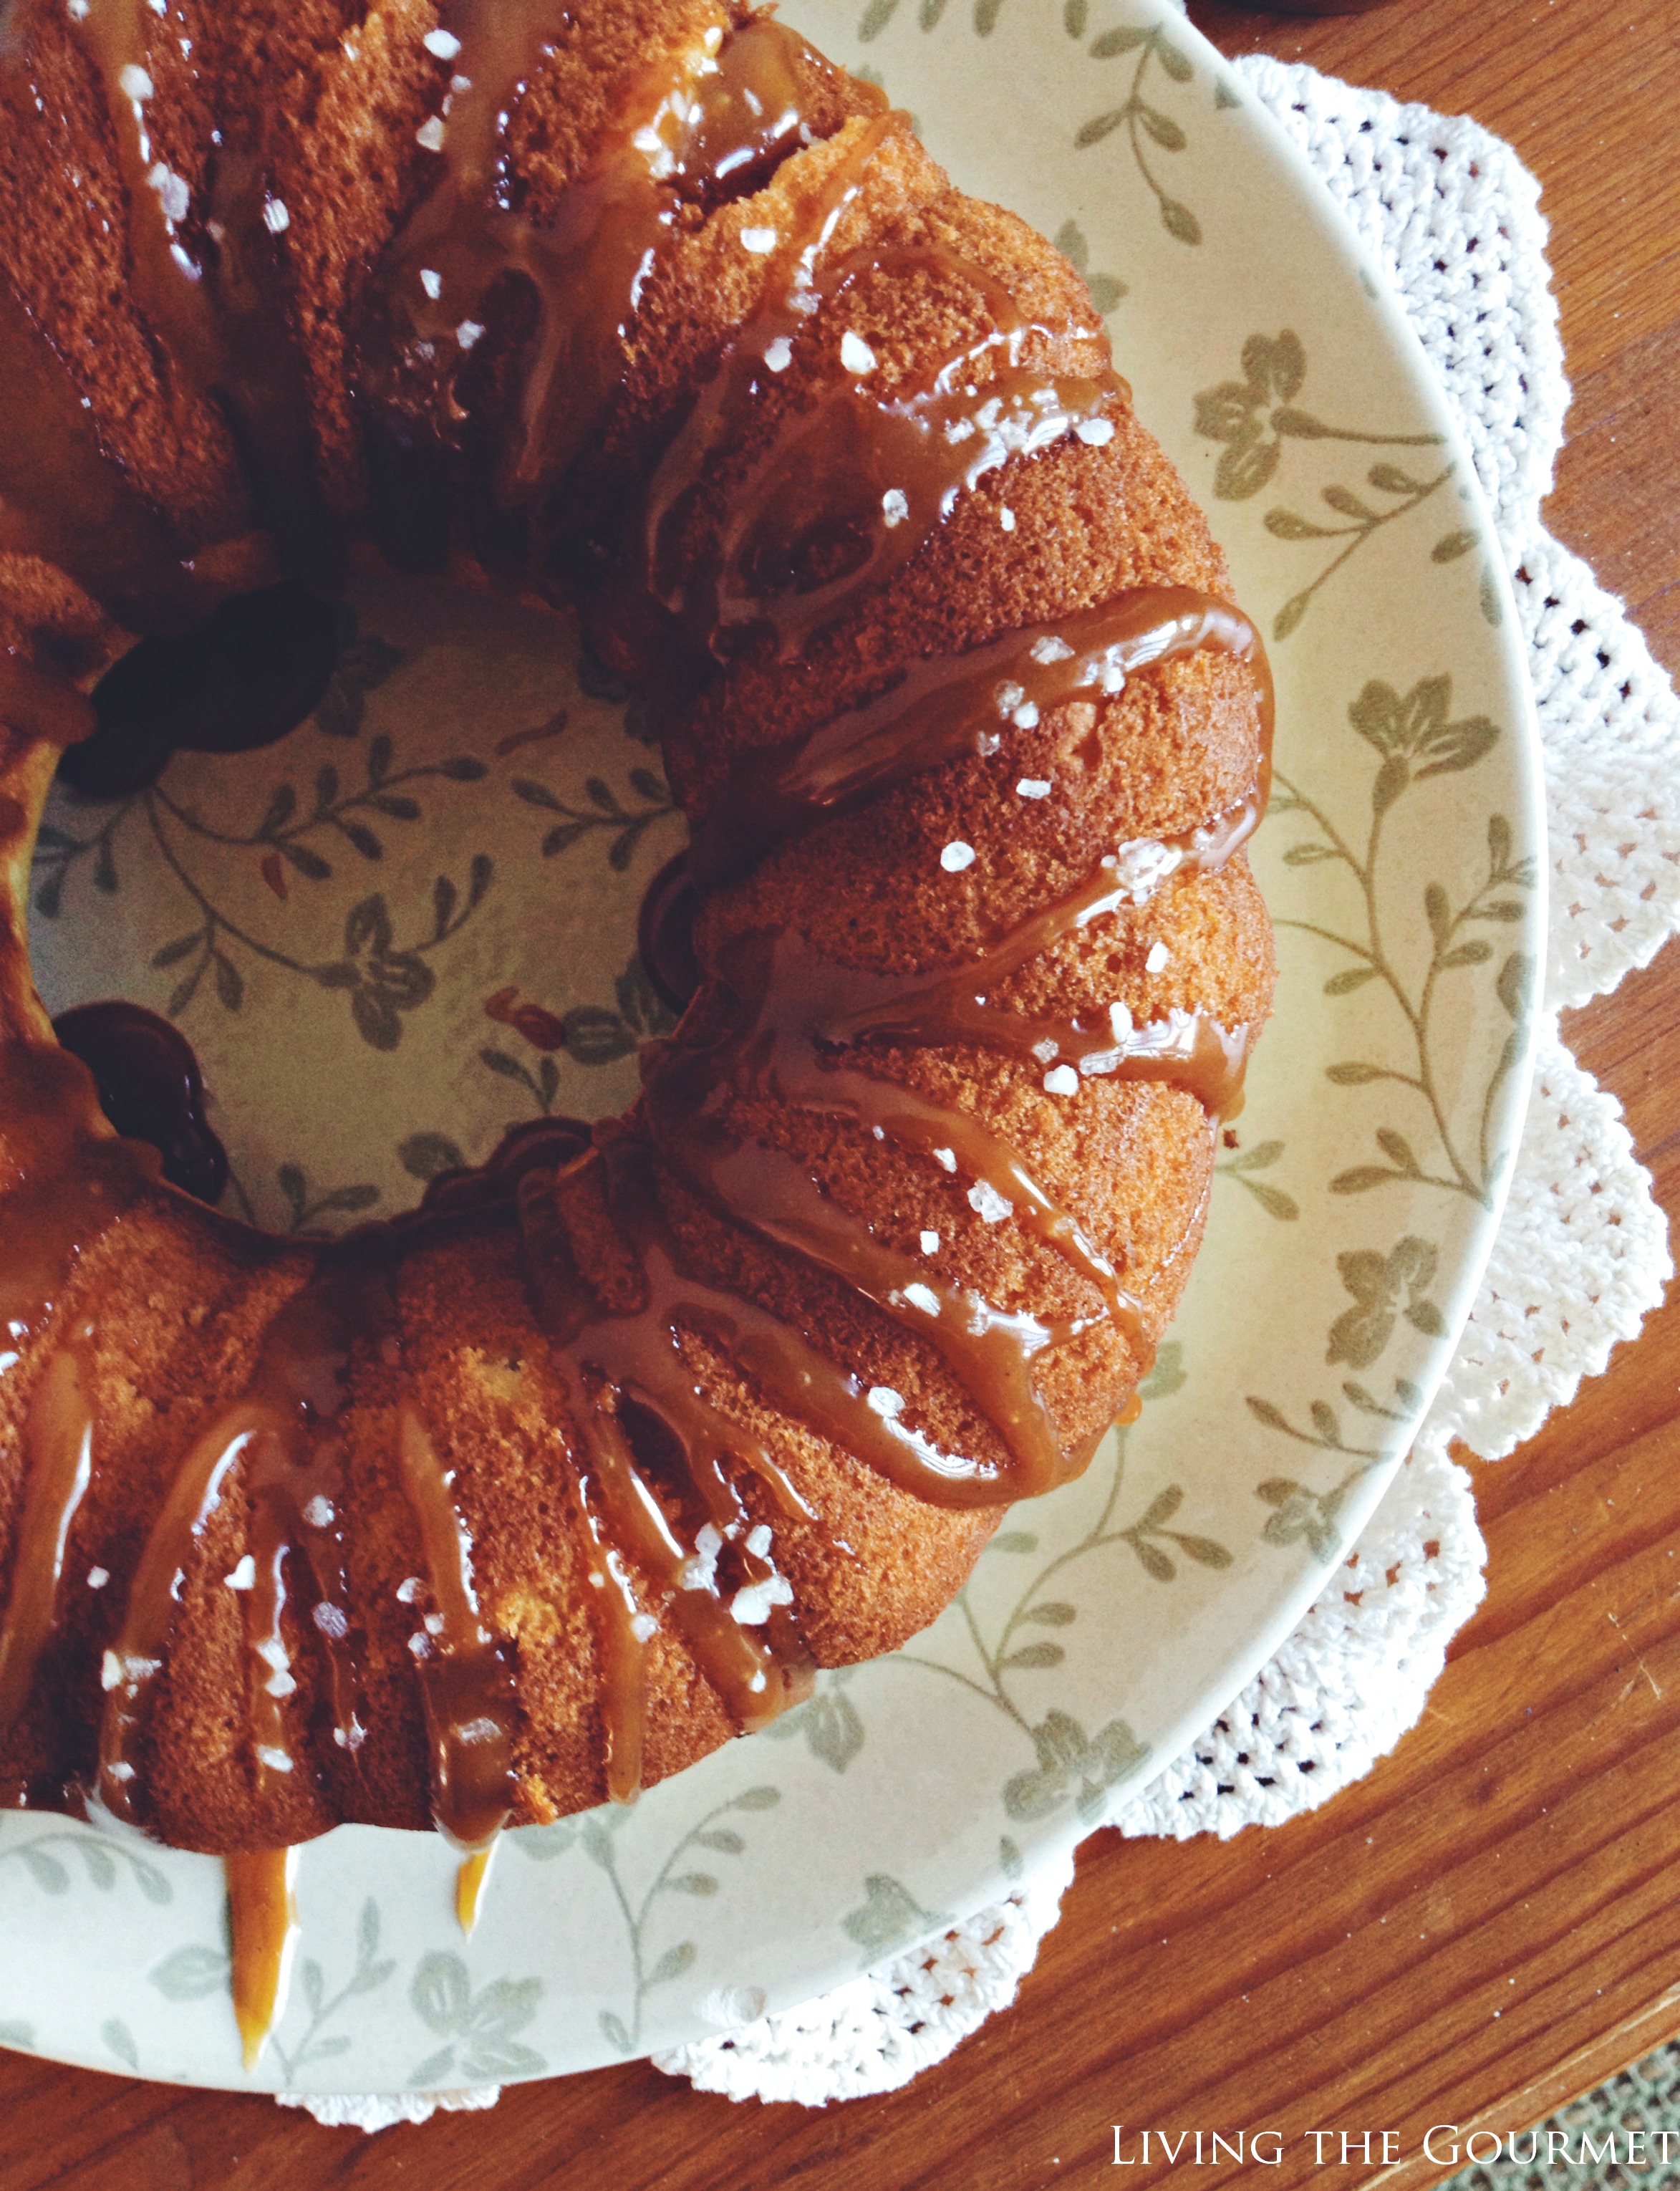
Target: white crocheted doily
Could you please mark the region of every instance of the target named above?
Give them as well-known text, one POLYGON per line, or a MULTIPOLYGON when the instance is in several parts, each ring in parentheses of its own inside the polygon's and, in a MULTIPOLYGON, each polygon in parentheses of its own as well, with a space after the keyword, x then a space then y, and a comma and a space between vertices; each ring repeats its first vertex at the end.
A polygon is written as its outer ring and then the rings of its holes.
MULTIPOLYGON (((1558 1039, 1556 1012, 1608 991, 1680 927, 1680 808, 1654 805, 1649 788, 1680 745, 1680 703, 1619 604, 1540 524, 1569 401, 1535 182, 1507 145, 1476 125, 1260 57, 1239 64, 1249 86, 1306 153, 1401 299, 1457 411, 1496 521, 1527 639, 1545 754, 1552 879, 1546 1028, 1507 1208, 1471 1320, 1417 1443, 1353 1552, 1287 1642, 1213 1726, 1110 1819, 1126 1835, 1231 1835, 1249 1824, 1276 1824, 1318 1805, 1367 1771, 1418 1718, 1450 1640, 1482 1598, 1484 1553, 1468 1477, 1446 1454, 1455 1438, 1489 1460, 1507 1455, 1639 1327, 1671 1272, 1665 1224, 1613 1097, 1596 1086, 1558 1039)), ((709 2091, 815 2105, 901 2086, 1013 1999, 1072 1875, 1066 1861, 913 1954, 802 2006, 653 2058, 709 2091)), ((429 2100, 283 2097, 325 2120, 372 2129, 429 2113, 429 2100)), ((440 2106, 485 2106, 492 2091, 448 2095, 440 2106)))

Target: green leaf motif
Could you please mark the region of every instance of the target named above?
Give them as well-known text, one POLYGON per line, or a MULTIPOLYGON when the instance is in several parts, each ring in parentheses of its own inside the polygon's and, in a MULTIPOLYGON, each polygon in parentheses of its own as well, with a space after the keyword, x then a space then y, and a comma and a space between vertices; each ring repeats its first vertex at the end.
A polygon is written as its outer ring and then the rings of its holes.
POLYGON ((404 1169, 412 1177, 428 1183, 445 1172, 466 1169, 467 1159, 457 1143, 447 1136, 436 1132, 422 1132, 408 1136, 399 1146, 398 1155, 404 1169))
POLYGON ((1349 1168, 1334 1175, 1329 1183, 1329 1190, 1331 1193, 1343 1196, 1365 1192, 1405 1175, 1383 1167, 1365 1165, 1349 1168))
POLYGON ((1153 140, 1165 150, 1177 151, 1184 150, 1187 141, 1183 130, 1171 117, 1147 105, 1139 105, 1136 111, 1137 117, 1153 140))
MULTIPOLYGON (((1222 453, 1215 469, 1214 492, 1217 498, 1229 500, 1247 499, 1257 493, 1269 482, 1277 467, 1281 451, 1277 441, 1259 440, 1257 435, 1236 441, 1222 453)), ((1269 530, 1276 531, 1273 520, 1287 516, 1287 512, 1269 512, 1265 522, 1269 530)))
POLYGON ((865 1879, 865 1902, 841 1919, 842 1929, 864 1951, 866 1961, 873 1961, 917 1937, 950 1921, 944 1915, 924 1909, 895 1876, 874 1873, 865 1879))
MULTIPOLYGON (((428 2057, 410 2073, 409 2082, 413 2088, 423 2092, 446 2088, 446 2081, 453 2069, 455 2062, 455 2047, 451 2044, 428 2057)), ((624 2051, 628 2052, 627 2036, 624 2051)))
POLYGON ((697 1959, 698 1951, 695 1943, 684 1941, 665 1950, 656 1963, 646 1983, 650 1986, 672 1982, 690 1969, 697 1959))
MULTIPOLYGON (((466 1966, 458 1955, 436 1951, 422 1959, 410 1993, 414 2009, 434 2031, 461 2046, 461 2071, 468 2081, 489 2082, 541 2073, 545 2066, 542 2057, 515 2040, 514 2035, 533 2018, 541 2003, 542 1986, 539 1978, 495 1980, 474 1994, 466 1966)), ((453 2044, 429 2058, 410 2074, 411 2085, 434 2086, 447 2072, 455 2051, 453 2044)))
POLYGON ((1076 1607, 1064 1602, 1053 1601, 1030 1607, 1021 1617, 1024 1620, 1045 1626, 1059 1627, 1072 1624, 1077 1618, 1076 1607))
POLYGON ((1182 1342, 1173 1340, 1163 1343, 1159 1350, 1154 1368, 1138 1386, 1139 1395, 1146 1402, 1154 1403, 1170 1396, 1183 1388, 1189 1375, 1183 1367, 1183 1351, 1182 1342))
POLYGON ((200 1999, 224 1990, 230 1983, 230 1960, 224 1950, 188 1943, 177 1949, 148 1974, 150 1983, 168 1999, 180 2000, 200 1999))
POLYGON ((470 2000, 470 1985, 466 1965, 458 1955, 446 1952, 433 1952, 422 1959, 411 1989, 411 2004, 425 2023, 441 2035, 459 2031, 465 2026, 470 2000))
POLYGON ((826 1687, 813 1696, 806 1710, 803 1731, 811 1753, 837 1773, 843 1773, 865 1744, 864 1722, 849 1697, 826 1687))
POLYGON ((1053 1814, 1071 1795, 1079 1815, 1089 1819, 1104 1807, 1109 1790, 1119 1781, 1134 1773, 1148 1757, 1148 1747, 1138 1743, 1124 1719, 1115 1718, 1088 1739, 1078 1720, 1061 1710, 1053 1710, 1032 1732, 1038 1764, 1013 1777, 1005 1785, 1002 1796, 1007 1814, 1019 1822, 1030 1822, 1053 1814))
POLYGON ((1089 50, 1092 57, 1098 60, 1114 57, 1122 53, 1133 50, 1149 42, 1151 33, 1143 26, 1130 26, 1113 28, 1098 35, 1093 42, 1089 50))
POLYGON ((729 1829, 714 1828, 697 1831, 690 1837, 696 1845, 707 1847, 720 1853, 739 1855, 744 1852, 746 1846, 743 1836, 729 1829))
MULTIPOLYGON (((602 2029, 610 2043, 623 2054, 629 2055, 633 2048, 629 2032, 620 2017, 610 2011, 602 2011, 599 2020, 602 2029)), ((890 15, 893 0, 888 0, 887 12, 890 15)))
POLYGON ((1299 392, 1308 370, 1304 346, 1293 330, 1285 329, 1274 339, 1256 332, 1244 342, 1240 365, 1246 384, 1258 393, 1259 401, 1290 403, 1299 392))
MULTIPOLYGON (((1416 1328, 1433 1337, 1443 1329, 1439 1313, 1427 1296, 1438 1269, 1439 1252, 1433 1244, 1415 1235, 1406 1235, 1386 1257, 1375 1250, 1349 1251, 1337 1256, 1337 1272, 1355 1304, 1337 1319, 1331 1329, 1325 1362, 1359 1369, 1368 1369, 1384 1352, 1402 1310, 1416 1328)), ((1410 1147, 1399 1135, 1388 1134, 1384 1149, 1400 1164, 1411 1157, 1410 1147)))
POLYGON ((112 2017, 100 2026, 101 2040, 108 2050, 131 2070, 138 2074, 140 2066, 136 2043, 128 2025, 122 2019, 112 2017))

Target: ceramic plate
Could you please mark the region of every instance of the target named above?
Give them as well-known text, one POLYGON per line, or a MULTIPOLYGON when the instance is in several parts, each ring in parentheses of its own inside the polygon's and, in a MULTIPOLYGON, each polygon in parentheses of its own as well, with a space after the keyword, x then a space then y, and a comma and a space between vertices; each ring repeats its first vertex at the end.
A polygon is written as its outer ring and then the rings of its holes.
MULTIPOLYGON (((796 1716, 616 1811, 509 1836, 471 1942, 453 1928, 450 1852, 430 1837, 345 1829, 304 1851, 301 1946, 285 2019, 252 2078, 239 2070, 217 1864, 37 1817, 0 1824, 0 2040, 171 2080, 326 2091, 451 2087, 581 2069, 685 2040, 820 1992, 986 1902, 1082 1834, 1216 1716, 1297 1620, 1374 1505, 1447 1361, 1491 1240, 1525 1095, 1543 898, 1539 775, 1525 675, 1486 510, 1419 350, 1324 196, 1211 48, 1156 0, 798 0, 786 13, 843 62, 879 75, 962 185, 1019 208, 1084 269, 1139 407, 1212 515, 1244 601, 1270 636, 1279 691, 1278 793, 1255 856, 1280 933, 1279 1008, 1220 1164, 1206 1249, 1139 1424, 1108 1442, 1082 1482, 1011 1516, 958 1606, 896 1658, 831 1677, 796 1716)), ((402 1206, 440 1166, 485 1154, 506 1124, 536 1110, 616 1111, 633 1090, 637 1047, 666 1024, 633 956, 635 904, 682 833, 639 716, 552 620, 428 584, 360 582, 327 701, 285 746, 238 762, 179 759, 155 790, 112 807, 54 801, 36 871, 35 962, 52 1008, 120 990, 173 1015, 199 1049, 236 1166, 230 1204, 275 1229, 306 1234, 402 1206)))

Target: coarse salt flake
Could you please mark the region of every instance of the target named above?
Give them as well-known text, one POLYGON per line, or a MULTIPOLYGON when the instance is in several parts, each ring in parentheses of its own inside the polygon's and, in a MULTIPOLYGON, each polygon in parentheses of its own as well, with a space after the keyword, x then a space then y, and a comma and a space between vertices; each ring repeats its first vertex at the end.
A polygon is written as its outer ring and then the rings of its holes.
POLYGON ((903 1288, 903 1297, 908 1303, 931 1316, 938 1316, 940 1311, 940 1303, 938 1296, 930 1287, 917 1280, 903 1288))
POLYGON ((87 1579, 87 1587, 97 1591, 106 1586, 110 1579, 109 1570, 101 1566, 95 1566, 89 1570, 87 1579))
POLYGON ((1115 429, 1112 422, 1105 418, 1093 418, 1081 422, 1076 429, 1076 436, 1085 444, 1095 447, 1104 446, 1113 439, 1115 429))
POLYGON ((270 196, 264 202, 263 216, 264 226, 271 235, 279 235, 287 230, 290 225, 289 210, 282 200, 270 196))
POLYGON ((485 325, 469 319, 459 323, 455 331, 457 344, 463 350, 470 350, 485 332, 485 325))
POLYGON ((247 1553, 240 1559, 236 1567, 224 1579, 226 1587, 237 1591, 247 1591, 254 1589, 256 1576, 255 1561, 253 1556, 247 1553))
POLYGON ((323 1601, 315 1606, 312 1615, 315 1625, 321 1634, 336 1640, 343 1638, 349 1633, 349 1620, 342 1608, 323 1601))
POLYGON ((293 1768, 293 1761, 289 1755, 275 1745, 258 1744, 255 1754, 259 1762, 272 1771, 289 1773, 293 1768))
POLYGON ((962 840, 953 840, 944 847, 940 855, 940 866, 948 873, 960 873, 973 864, 976 856, 972 845, 962 840))
POLYGON ((630 1624, 631 1633, 637 1642, 645 1643, 657 1632, 658 1622, 653 1615, 644 1611, 633 1616, 630 1624))
POLYGON ((843 335, 840 348, 841 361, 844 369, 855 376, 864 376, 873 371, 877 362, 876 356, 871 346, 853 331, 849 329, 843 335))
POLYGON ((772 1541, 772 1533, 768 1523, 759 1523, 750 1531, 746 1540, 746 1551, 755 1557, 763 1558, 769 1556, 772 1541))
POLYGON ((1109 1014, 1111 1029, 1116 1041, 1123 1043, 1130 1038, 1133 1028, 1132 1015, 1126 1003, 1115 1001, 1109 1005, 1109 1014))
POLYGON ((778 240, 776 229, 768 226, 751 226, 741 229, 740 239, 743 250, 756 255, 764 255, 773 251, 778 240))
POLYGON ((1012 680, 1000 683, 995 690, 995 701, 998 714, 1007 720, 1013 719, 1017 709, 1026 704, 1025 688, 1019 683, 1012 680))
POLYGON ((909 515, 908 498, 902 488, 894 487, 886 491, 883 497, 882 505, 884 522, 888 529, 893 529, 907 519, 909 515))
POLYGON ((714 1525, 707 1522, 696 1532, 695 1553, 683 1562, 678 1572, 678 1581, 680 1587, 690 1590, 710 1591, 714 1584, 718 1561, 723 1547, 723 1538, 714 1525))
POLYGON ((931 1256, 939 1251, 940 1244, 940 1234, 935 1230, 922 1230, 918 1237, 922 1253, 931 1256))
POLYGON ((1007 533, 1012 533, 1015 530, 1016 521, 1014 514, 1010 508, 1004 506, 1000 510, 1000 522, 1002 529, 1007 533))
POLYGON ((1075 650, 1066 640, 1055 635, 1046 635, 1036 640, 1030 650, 1030 657, 1036 663, 1046 665, 1070 658, 1075 650))
POLYGON ((1015 788, 1018 796, 1032 800, 1047 798, 1052 788, 1051 780, 1030 777, 1023 777, 1018 781, 1015 788))
POLYGON ((776 1573, 760 1582, 744 1586, 736 1591, 730 1606, 732 1616, 742 1626, 757 1626, 764 1625, 773 1607, 792 1603, 792 1589, 786 1577, 776 1573))
POLYGON ((932 1152, 936 1161, 948 1172, 955 1173, 956 1168, 956 1160, 954 1150, 948 1147, 934 1148, 932 1152))
POLYGON ((423 288, 428 298, 435 300, 440 296, 442 283, 441 275, 436 270, 429 268, 422 268, 419 271, 419 279, 423 288))
POLYGON ((462 43, 458 37, 440 27, 437 27, 427 33, 423 41, 425 49, 436 58, 446 61, 451 61, 460 54, 462 43))
POLYGON ((1059 1096, 1076 1094, 1079 1085, 1079 1073, 1071 1065, 1063 1064, 1053 1067, 1044 1075, 1042 1085, 1046 1092, 1059 1096))
POLYGON ((335 1510, 331 1501, 323 1494, 316 1494, 304 1505, 301 1511, 303 1522, 313 1528, 325 1528, 331 1526, 335 1518, 335 1510))
POLYGON ((150 171, 147 179, 149 185, 157 194, 165 219, 172 224, 185 220, 190 208, 190 191, 184 179, 176 174, 163 162, 156 162, 150 171))
POLYGON ((154 95, 154 85, 146 70, 137 64, 130 63, 123 66, 119 74, 118 82, 122 94, 136 105, 141 104, 154 95))
POLYGON ((423 149, 434 152, 441 152, 445 139, 445 124, 440 117, 432 117, 416 130, 416 140, 423 149))
POLYGON ((771 341, 764 353, 764 361, 772 372, 780 373, 786 370, 792 361, 792 350, 791 340, 786 336, 779 336, 771 341))
POLYGON ((970 1206, 989 1224, 1001 1221, 1013 1214, 1013 1204, 988 1181, 982 1180, 975 1182, 969 1189, 968 1198, 970 1206))
POLYGON ((871 1387, 866 1395, 866 1404, 880 1416, 890 1418, 901 1412, 905 1403, 902 1396, 893 1388, 883 1386, 871 1387))
POLYGON ((1161 973, 1168 964, 1170 954, 1168 948, 1163 942, 1156 941, 1150 948, 1144 962, 1146 971, 1151 975, 1161 973))

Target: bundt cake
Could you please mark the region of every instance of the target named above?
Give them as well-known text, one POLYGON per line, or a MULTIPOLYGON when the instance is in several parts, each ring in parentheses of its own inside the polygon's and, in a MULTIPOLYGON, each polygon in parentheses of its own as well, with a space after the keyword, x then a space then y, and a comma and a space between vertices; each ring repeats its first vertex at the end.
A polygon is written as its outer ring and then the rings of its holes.
POLYGON ((877 92, 729 0, 14 0, 0 48, 0 801, 6 924, 0 973, 0 1803, 103 1810, 279 1892, 270 1858, 344 1820, 444 1830, 461 1846, 647 1786, 804 1694, 813 1671, 894 1648, 948 1602, 1009 1501, 1068 1480, 1132 1396, 1181 1291, 1203 1225, 1214 1136, 1271 999, 1271 936, 1241 849, 1265 800, 1270 704, 1263 655, 1200 514, 1133 412, 1078 275, 1017 218, 958 193, 877 92), (252 1232, 167 1184, 151 1149, 112 1134, 86 1069, 54 1043, 28 974, 25 885, 41 800, 109 665, 285 577, 321 592, 372 554, 577 605, 595 648, 651 696, 692 839, 694 999, 623 1120, 521 1128, 480 1170, 439 1181, 412 1217, 307 1249, 252 1232))

